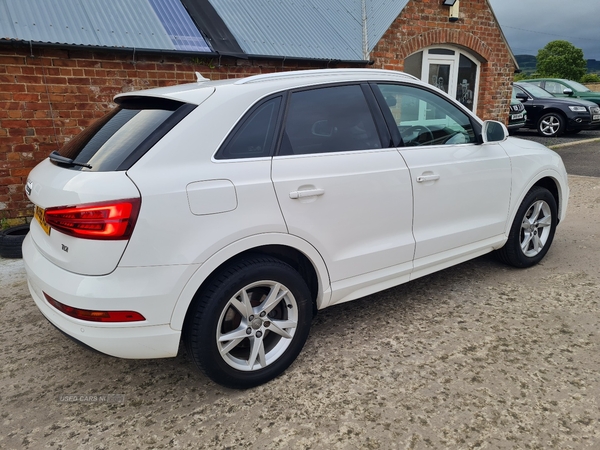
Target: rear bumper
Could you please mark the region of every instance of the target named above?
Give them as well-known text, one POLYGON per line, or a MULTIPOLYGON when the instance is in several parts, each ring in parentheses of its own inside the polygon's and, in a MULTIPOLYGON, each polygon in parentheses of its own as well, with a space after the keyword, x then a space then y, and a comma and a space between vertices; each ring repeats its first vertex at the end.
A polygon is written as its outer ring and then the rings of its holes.
POLYGON ((29 235, 23 243, 23 254, 30 293, 41 312, 54 326, 74 339, 100 352, 117 357, 133 359, 172 357, 177 355, 181 331, 172 329, 169 323, 175 304, 185 282, 189 266, 120 268, 105 276, 84 276, 65 271, 47 260, 39 251, 29 235), (78 308, 96 310, 132 310, 140 313, 147 319, 142 322, 116 323, 101 323, 79 320, 66 315, 51 306, 44 297, 44 292, 64 304, 78 308))

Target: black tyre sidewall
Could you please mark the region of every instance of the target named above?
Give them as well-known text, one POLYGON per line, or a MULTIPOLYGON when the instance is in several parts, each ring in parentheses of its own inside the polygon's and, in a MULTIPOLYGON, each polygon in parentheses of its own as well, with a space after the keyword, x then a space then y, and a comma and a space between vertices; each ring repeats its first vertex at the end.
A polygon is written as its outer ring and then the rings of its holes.
POLYGON ((194 301, 184 331, 184 338, 187 350, 198 367, 210 378, 217 383, 231 388, 250 388, 267 382, 279 375, 292 364, 302 349, 309 333, 312 316, 312 308, 309 289, 304 281, 292 267, 274 258, 258 256, 241 260, 222 271, 202 290, 194 301), (270 280, 280 282, 292 292, 298 307, 298 324, 291 342, 284 354, 265 368, 254 371, 240 371, 228 365, 219 353, 216 340, 218 320, 223 310, 231 298, 243 287, 260 280, 270 280))
POLYGON ((545 137, 555 137, 559 136, 564 132, 566 124, 565 118, 559 113, 555 112, 550 112, 542 115, 538 122, 537 129, 539 135, 545 137), (545 134, 541 131, 541 124, 544 119, 549 116, 553 116, 559 118, 560 125, 558 129, 555 133, 551 135, 545 134))
POLYGON ((526 196, 519 207, 511 228, 508 240, 505 245, 500 251, 501 259, 507 263, 520 268, 530 267, 540 262, 544 257, 552 244, 557 224, 557 207, 556 202, 553 196, 547 189, 540 187, 533 187, 526 196), (543 200, 549 205, 552 217, 551 228, 548 238, 542 250, 536 255, 532 257, 526 256, 521 249, 520 238, 521 225, 526 213, 533 204, 539 200, 543 200))
POLYGON ((22 258, 22 244, 29 230, 29 224, 24 225, 20 225, 5 229, 0 232, 0 257, 5 258, 22 258))

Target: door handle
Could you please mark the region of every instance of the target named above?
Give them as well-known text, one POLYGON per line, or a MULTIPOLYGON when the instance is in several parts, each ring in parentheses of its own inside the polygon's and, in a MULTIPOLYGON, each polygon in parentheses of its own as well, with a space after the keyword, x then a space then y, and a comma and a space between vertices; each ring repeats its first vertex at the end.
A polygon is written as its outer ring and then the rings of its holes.
POLYGON ((429 175, 422 175, 417 177, 416 180, 418 183, 429 181, 435 181, 439 179, 441 177, 437 174, 433 174, 429 175))
POLYGON ((290 192, 289 196, 290 196, 291 199, 296 199, 316 196, 320 196, 324 194, 324 189, 309 189, 307 190, 303 190, 290 192))

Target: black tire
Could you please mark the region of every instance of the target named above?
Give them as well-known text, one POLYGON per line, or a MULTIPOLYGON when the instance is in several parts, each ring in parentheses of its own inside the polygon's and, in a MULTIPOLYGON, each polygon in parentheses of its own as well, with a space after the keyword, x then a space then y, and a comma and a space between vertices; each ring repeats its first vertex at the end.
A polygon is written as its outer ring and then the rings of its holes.
POLYGON ((507 242, 497 253, 500 259, 507 264, 520 268, 530 267, 541 261, 548 251, 552 243, 557 223, 557 207, 555 198, 547 189, 540 187, 534 187, 526 195, 518 210, 512 225, 507 242))
POLYGON ((563 115, 557 112, 548 112, 541 116, 538 122, 537 127, 537 131, 540 136, 547 137, 556 137, 560 136, 564 132, 566 121, 563 115))
POLYGON ((233 388, 250 388, 267 382, 278 376, 291 365, 302 349, 309 334, 312 311, 310 292, 304 280, 291 266, 277 259, 260 255, 252 255, 231 263, 208 281, 207 285, 196 295, 186 318, 183 337, 187 352, 198 368, 216 383, 233 388), (279 299, 271 306, 265 306, 270 293, 276 293, 279 299), (244 293, 252 308, 246 308, 244 293), (222 339, 228 334, 233 339, 222 339), (289 335, 284 337, 278 333, 289 335))
POLYGON ((5 258, 22 258, 22 244, 29 230, 29 224, 11 227, 1 231, 0 234, 0 257, 5 258))

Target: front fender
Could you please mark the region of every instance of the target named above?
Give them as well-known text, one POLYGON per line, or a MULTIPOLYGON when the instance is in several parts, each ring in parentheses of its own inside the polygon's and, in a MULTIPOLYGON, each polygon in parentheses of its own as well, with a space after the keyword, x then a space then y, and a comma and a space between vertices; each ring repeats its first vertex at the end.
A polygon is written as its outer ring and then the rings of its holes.
POLYGON ((513 189, 513 193, 519 195, 512 195, 508 219, 505 232, 508 237, 518 209, 530 189, 544 179, 549 179, 554 182, 557 188, 558 196, 558 218, 559 222, 563 220, 566 215, 569 195, 569 190, 567 182, 563 180, 563 176, 555 170, 551 169, 547 169, 533 175, 525 184, 513 189))

